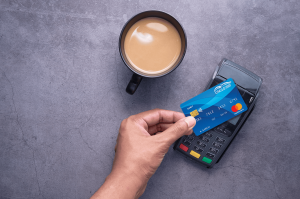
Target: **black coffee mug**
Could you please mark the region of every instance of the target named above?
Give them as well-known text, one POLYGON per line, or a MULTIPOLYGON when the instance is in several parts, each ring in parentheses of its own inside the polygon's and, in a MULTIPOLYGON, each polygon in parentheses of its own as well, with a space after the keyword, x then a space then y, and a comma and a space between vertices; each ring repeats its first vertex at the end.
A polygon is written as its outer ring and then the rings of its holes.
POLYGON ((120 55, 125 65, 134 73, 126 89, 126 92, 132 95, 136 90, 140 83, 143 78, 143 77, 152 78, 161 77, 166 75, 175 70, 180 64, 183 59, 186 52, 187 46, 187 40, 185 32, 183 28, 179 22, 172 16, 171 15, 161 11, 149 10, 151 11, 146 11, 138 14, 134 16, 130 19, 128 21, 124 26, 120 34, 119 41, 119 49, 120 55), (134 24, 138 21, 142 19, 149 17, 156 17, 161 18, 167 21, 173 25, 177 30, 180 36, 181 40, 181 50, 176 62, 167 70, 161 73, 156 74, 152 74, 142 73, 134 68, 128 60, 125 53, 124 43, 126 35, 129 30, 132 26, 134 24))

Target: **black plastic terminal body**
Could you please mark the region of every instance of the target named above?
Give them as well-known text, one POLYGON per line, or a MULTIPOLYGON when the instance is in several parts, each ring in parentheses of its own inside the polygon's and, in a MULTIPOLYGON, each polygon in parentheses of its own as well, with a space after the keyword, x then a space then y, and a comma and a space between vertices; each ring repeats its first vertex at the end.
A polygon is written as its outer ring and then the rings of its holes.
POLYGON ((194 133, 189 136, 184 136, 177 140, 174 145, 174 149, 187 157, 208 168, 212 168, 215 164, 219 162, 236 136, 240 131, 242 127, 254 109, 262 82, 262 78, 261 78, 252 72, 241 66, 227 59, 223 59, 217 67, 211 79, 208 83, 205 89, 206 90, 232 77, 248 108, 246 112, 242 113, 235 125, 227 121, 205 133, 197 136, 194 133), (189 148, 186 151, 179 147, 183 145, 189 148), (199 154, 195 157, 195 152, 199 154))

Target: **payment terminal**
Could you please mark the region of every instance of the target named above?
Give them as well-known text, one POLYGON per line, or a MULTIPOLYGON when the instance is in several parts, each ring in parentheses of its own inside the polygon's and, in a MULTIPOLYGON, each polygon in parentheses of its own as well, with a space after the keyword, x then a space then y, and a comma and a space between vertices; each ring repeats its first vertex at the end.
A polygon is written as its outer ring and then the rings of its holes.
POLYGON ((193 133, 188 136, 184 136, 177 140, 174 146, 174 149, 189 158, 209 168, 213 167, 214 164, 218 163, 234 139, 253 110, 259 94, 259 90, 262 83, 262 78, 261 78, 252 72, 233 62, 227 59, 223 59, 217 67, 212 78, 207 85, 205 89, 206 90, 217 85, 230 78, 233 79, 244 101, 247 106, 248 110, 233 118, 198 136, 193 133))

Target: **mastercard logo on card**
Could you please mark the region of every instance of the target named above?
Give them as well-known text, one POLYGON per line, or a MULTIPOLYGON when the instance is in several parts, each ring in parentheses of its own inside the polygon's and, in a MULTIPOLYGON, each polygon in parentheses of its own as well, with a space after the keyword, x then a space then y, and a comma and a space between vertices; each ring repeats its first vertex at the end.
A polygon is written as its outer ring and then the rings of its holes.
POLYGON ((236 112, 242 109, 242 104, 240 103, 238 103, 234 105, 231 107, 231 110, 234 112, 236 112))

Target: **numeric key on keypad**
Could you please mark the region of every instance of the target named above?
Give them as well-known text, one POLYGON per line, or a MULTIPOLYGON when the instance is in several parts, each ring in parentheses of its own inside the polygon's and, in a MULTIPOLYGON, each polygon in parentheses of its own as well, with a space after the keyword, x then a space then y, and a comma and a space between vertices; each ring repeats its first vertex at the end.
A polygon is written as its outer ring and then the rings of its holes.
POLYGON ((199 148, 201 147, 195 146, 194 145, 194 150, 199 152, 203 152, 203 149, 199 148))
POLYGON ((206 153, 206 156, 210 158, 214 158, 215 155, 211 153, 206 153))
POLYGON ((206 142, 209 142, 209 139, 205 137, 203 137, 202 140, 206 142))
POLYGON ((224 143, 225 141, 225 139, 218 137, 216 137, 216 141, 221 142, 219 143, 224 143))
POLYGON ((217 148, 221 148, 222 144, 216 142, 215 141, 212 145, 217 148))
POLYGON ((207 131, 204 135, 208 137, 212 137, 212 134, 208 132, 207 131))
POLYGON ((204 142, 197 141, 197 144, 202 147, 206 147, 206 144, 202 143, 204 142))
POLYGON ((216 153, 218 152, 218 149, 211 147, 210 150, 211 152, 216 153))
POLYGON ((183 143, 184 145, 189 146, 191 145, 191 142, 187 140, 184 140, 183 143))
POLYGON ((186 138, 191 141, 195 140, 194 139, 194 138, 193 134, 190 135, 186 138))

